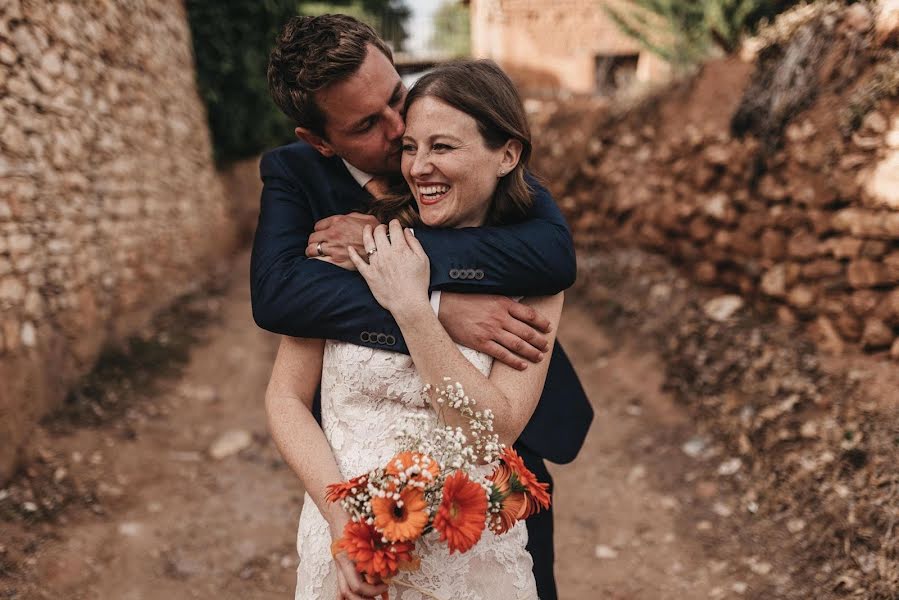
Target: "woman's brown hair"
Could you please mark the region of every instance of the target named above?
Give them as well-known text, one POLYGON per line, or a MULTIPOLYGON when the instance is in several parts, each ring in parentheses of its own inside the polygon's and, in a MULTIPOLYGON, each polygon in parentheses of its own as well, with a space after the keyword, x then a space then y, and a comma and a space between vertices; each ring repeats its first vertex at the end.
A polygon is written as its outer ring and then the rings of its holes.
MULTIPOLYGON (((406 114, 414 102, 425 97, 433 97, 474 118, 487 147, 496 150, 513 138, 522 144, 522 151, 517 166, 499 180, 488 210, 486 225, 506 224, 522 220, 527 216, 532 205, 531 189, 525 180, 525 173, 532 149, 529 127, 521 99, 512 81, 492 60, 466 60, 444 64, 417 80, 405 99, 406 114)), ((417 207, 410 191, 405 187, 388 197, 372 203, 372 212, 382 223, 397 217, 405 227, 420 224, 417 207)))

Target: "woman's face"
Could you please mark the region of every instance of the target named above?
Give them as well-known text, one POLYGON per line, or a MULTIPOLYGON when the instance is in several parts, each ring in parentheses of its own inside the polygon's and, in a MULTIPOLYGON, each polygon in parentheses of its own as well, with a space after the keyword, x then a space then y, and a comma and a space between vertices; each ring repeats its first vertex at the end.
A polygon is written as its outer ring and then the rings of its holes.
POLYGON ((487 147, 474 118, 431 96, 424 96, 409 107, 406 117, 406 130, 403 138, 402 171, 417 204, 422 222, 431 227, 455 228, 481 226, 485 221, 499 176, 509 171, 515 164, 509 164, 508 150, 505 146, 493 151, 487 147))

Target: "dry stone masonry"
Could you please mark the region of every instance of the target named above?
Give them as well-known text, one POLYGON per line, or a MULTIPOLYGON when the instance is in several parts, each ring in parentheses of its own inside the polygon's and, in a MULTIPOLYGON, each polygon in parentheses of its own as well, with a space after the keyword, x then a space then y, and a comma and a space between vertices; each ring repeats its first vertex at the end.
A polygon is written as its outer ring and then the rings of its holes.
POLYGON ((195 85, 190 35, 183 4, 177 0, 73 1, 3 0, 0 4, 0 441, 0 482, 9 472, 16 446, 39 416, 62 399, 72 380, 91 367, 102 347, 129 333, 200 278, 216 257, 231 249, 234 227, 214 168, 204 110, 195 85))
MULTIPOLYGON (((529 103, 538 144, 537 169, 545 175, 566 210, 580 246, 590 249, 613 243, 637 243, 677 258, 700 282, 728 288, 775 310, 783 321, 805 322, 816 340, 826 349, 840 353, 849 342, 870 351, 889 351, 899 359, 899 85, 899 50, 896 45, 894 4, 887 3, 878 19, 863 4, 805 15, 834 40, 824 55, 810 58, 817 67, 814 94, 790 116, 774 144, 755 132, 732 132, 731 123, 757 66, 734 57, 710 63, 697 78, 623 113, 600 105, 589 109, 556 102, 529 103)), ((759 70, 787 68, 778 62, 759 64, 759 70)))

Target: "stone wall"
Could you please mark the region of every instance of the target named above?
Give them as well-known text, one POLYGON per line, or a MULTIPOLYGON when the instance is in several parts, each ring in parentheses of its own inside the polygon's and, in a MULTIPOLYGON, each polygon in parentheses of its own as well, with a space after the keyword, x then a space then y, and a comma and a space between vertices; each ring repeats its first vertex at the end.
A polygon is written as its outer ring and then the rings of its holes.
POLYGON ((235 234, 233 215, 214 168, 204 109, 196 89, 189 29, 183 4, 179 0, 72 1, 4 0, 0 5, 0 441, 0 482, 11 471, 17 446, 40 416, 60 401, 73 381, 92 366, 103 346, 121 339, 193 284, 215 260, 233 249, 235 234))
MULTIPOLYGON (((864 5, 805 14, 779 42, 784 50, 757 55, 786 58, 756 63, 735 58, 709 63, 698 77, 628 110, 570 108, 568 104, 530 102, 537 145, 536 168, 548 181, 566 211, 582 249, 592 249, 614 244, 640 244, 676 258, 698 281, 739 292, 763 309, 771 309, 784 321, 805 322, 816 340, 827 350, 841 352, 848 342, 872 351, 889 351, 899 359, 899 90, 899 55, 894 28, 898 18, 876 20, 864 5), (810 93, 787 114, 784 128, 761 126, 737 136, 731 127, 735 113, 746 106, 744 94, 753 82, 778 80, 767 75, 800 64, 815 65, 810 93), (813 23, 829 41, 824 54, 796 63, 790 46, 800 28, 813 23)), ((771 124, 786 95, 780 95, 764 115, 771 124)))

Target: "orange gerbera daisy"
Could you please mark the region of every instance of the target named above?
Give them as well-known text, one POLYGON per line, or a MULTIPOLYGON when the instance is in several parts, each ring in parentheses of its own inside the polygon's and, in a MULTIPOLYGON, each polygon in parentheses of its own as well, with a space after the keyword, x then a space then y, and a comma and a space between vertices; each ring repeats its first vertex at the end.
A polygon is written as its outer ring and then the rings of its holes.
POLYGON ((431 482, 436 478, 440 471, 439 466, 436 461, 429 456, 418 452, 406 451, 398 454, 389 461, 385 469, 386 475, 398 476, 400 472, 404 472, 412 466, 417 464, 421 469, 422 473, 429 473, 430 477, 425 476, 421 478, 431 482))
POLYGON ((375 520, 375 527, 390 541, 407 541, 417 539, 421 534, 428 521, 427 505, 422 490, 412 487, 407 487, 400 492, 400 500, 395 500, 392 494, 388 497, 374 497, 371 501, 372 510, 375 520))
POLYGON ((393 542, 385 544, 381 542, 381 535, 371 526, 361 522, 350 522, 346 524, 343 535, 338 544, 340 549, 346 551, 350 559, 354 561, 356 570, 370 583, 375 583, 388 580, 396 575, 402 566, 415 561, 412 552, 415 546, 413 542, 393 542))
POLYGON ((499 497, 501 506, 500 511, 492 516, 490 523, 490 529, 497 535, 505 533, 519 520, 524 518, 523 514, 527 505, 524 492, 517 492, 512 489, 512 481, 514 474, 508 466, 501 463, 488 478, 492 483, 499 497))
POLYGON ((353 488, 359 489, 363 487, 367 484, 367 475, 362 475, 343 482, 328 485, 326 489, 326 501, 331 502, 335 502, 343 499, 354 493, 353 488))
POLYGON ((550 505, 550 497, 548 491, 548 484, 539 482, 536 477, 525 465, 522 459, 512 447, 505 447, 501 455, 501 459, 512 471, 514 475, 511 488, 516 491, 524 491, 526 504, 525 513, 522 518, 527 518, 543 509, 547 509, 550 505))
POLYGON ((482 487, 469 479, 465 472, 457 471, 446 479, 443 490, 443 497, 434 520, 434 528, 439 531, 441 541, 446 541, 452 555, 453 551, 466 552, 479 540, 484 529, 488 504, 487 495, 482 487))

